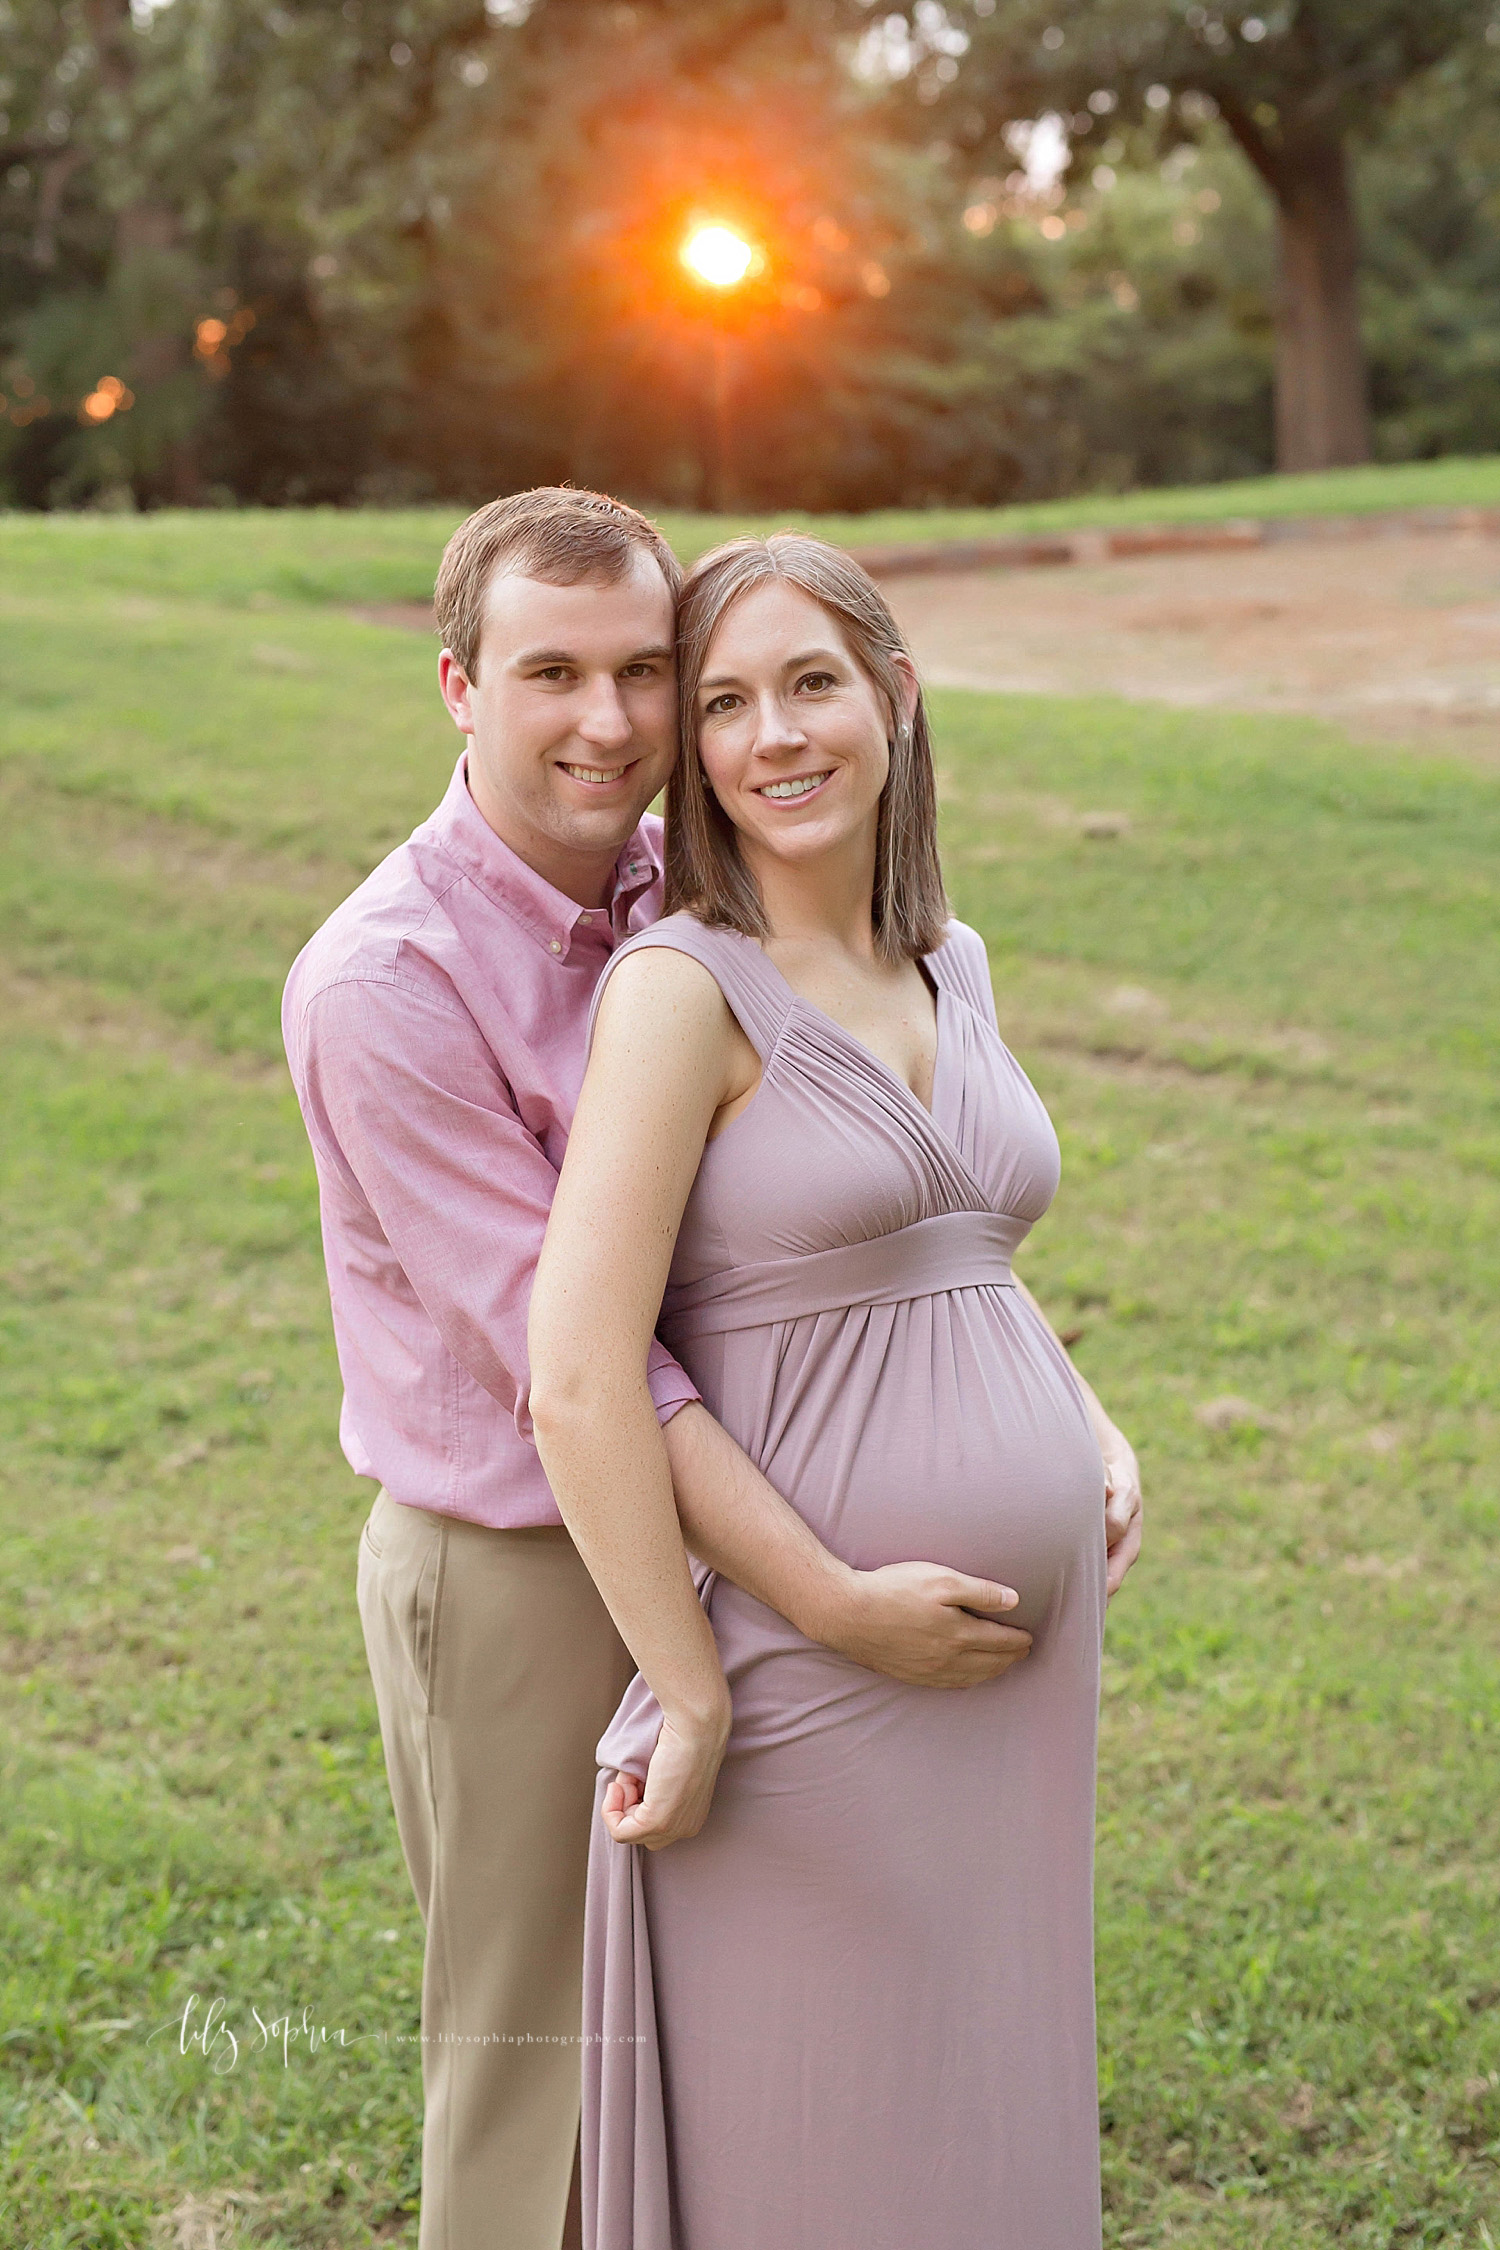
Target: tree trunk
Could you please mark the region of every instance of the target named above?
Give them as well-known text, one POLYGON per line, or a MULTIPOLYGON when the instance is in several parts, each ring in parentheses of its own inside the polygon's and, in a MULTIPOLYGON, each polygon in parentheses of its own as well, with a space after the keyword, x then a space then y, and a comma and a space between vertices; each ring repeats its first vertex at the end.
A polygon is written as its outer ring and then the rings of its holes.
POLYGON ((1364 462, 1371 457, 1365 366, 1358 307, 1359 243, 1342 138, 1332 134, 1292 142, 1275 151, 1268 181, 1276 201, 1278 228, 1278 294, 1276 324, 1275 417, 1277 468, 1282 472, 1308 471, 1364 462))

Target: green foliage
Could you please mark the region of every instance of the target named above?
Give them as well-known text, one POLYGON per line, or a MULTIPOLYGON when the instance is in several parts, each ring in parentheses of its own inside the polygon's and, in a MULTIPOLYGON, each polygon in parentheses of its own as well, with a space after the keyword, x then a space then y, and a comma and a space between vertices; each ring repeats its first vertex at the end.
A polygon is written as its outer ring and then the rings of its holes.
POLYGON ((995 434, 995 480, 1004 494, 1121 490, 1190 478, 1203 481, 1252 474, 1270 454, 1271 326, 1267 282, 1272 258, 1266 202, 1221 136, 1181 146, 1160 164, 1150 159, 1139 136, 1113 135, 1095 152, 1099 160, 1073 193, 1037 198, 1016 172, 973 176, 964 190, 959 224, 971 235, 965 261, 987 279, 1005 272, 1025 277, 988 319, 971 318, 962 338, 962 407, 971 422, 984 415, 995 434))
MULTIPOLYGON (((191 259, 200 321, 254 315, 253 331, 198 352, 194 491, 279 501, 483 491, 571 473, 687 501, 704 498, 707 364, 728 313, 685 279, 676 257, 685 224, 705 201, 771 239, 771 279, 747 300, 756 331, 753 371, 737 349, 736 388, 771 404, 810 483, 832 420, 860 444, 872 295, 858 274, 909 221, 910 196, 894 220, 878 168, 849 129, 862 103, 827 37, 796 9, 737 3, 622 8, 558 0, 485 12, 476 0, 355 0, 349 9, 228 10, 194 0, 131 21, 120 0, 108 38, 88 40, 81 1, 6 0, 24 13, 34 70, 14 88, 25 148, 50 151, 18 167, 11 251, 38 306, 57 290, 23 233, 50 195, 78 217, 95 356, 106 347, 120 266, 141 233, 191 259), (62 155, 50 153, 57 75, 67 69, 73 90, 62 155)), ((7 431, 14 493, 28 502, 76 497, 85 467, 65 423, 82 399, 71 363, 25 313, 13 327, 23 437, 7 431), (24 399, 46 394, 55 412, 38 423, 24 399)), ((144 499, 173 497, 125 447, 118 462, 144 499)), ((119 372, 144 401, 149 370, 130 360, 119 372)), ((860 463, 837 471, 852 499, 860 463)), ((179 316, 179 363, 193 329, 179 316)))
MULTIPOLYGON (((1305 722, 949 693, 937 699, 946 866, 956 905, 989 939, 1002 1024, 1060 1122, 1065 1183, 1025 1271, 1144 1456, 1150 1553, 1110 1616, 1102 1757, 1098 1927, 1108 2241, 1112 2250, 1393 2250, 1412 2241, 1483 2247, 1500 2195, 1500 1995, 1494 1971, 1500 1757, 1495 1554, 1500 1532, 1500 1203, 1493 776, 1452 761, 1353 747, 1305 722)), ((436 800, 452 754, 424 643, 342 615, 344 601, 424 592, 446 519, 437 515, 7 520, 0 944, 0 1185, 6 1289, 0 1312, 0 1493, 10 1565, 0 1603, 6 1816, 0 1847, 0 2243, 10 2250, 232 2237, 273 2250, 416 2241, 420 1929, 397 1851, 352 1595, 354 1540, 368 1500, 335 1451, 337 1393, 308 1148, 274 1050, 277 983, 290 953, 363 869, 436 800), (351 2045, 263 2038, 255 2024, 303 2012, 351 2045), (184 2044, 219 1996, 242 2046, 184 2044)), ((1447 466, 1328 480, 1368 500, 1447 466)))
POLYGON ((117 261, 101 289, 46 297, 19 328, 20 365, 53 402, 79 403, 94 394, 96 383, 124 369, 141 384, 123 411, 111 412, 107 424, 89 427, 86 419, 56 447, 56 477, 48 496, 56 505, 101 494, 125 495, 150 490, 173 451, 191 443, 208 407, 204 374, 180 363, 162 367, 154 378, 140 373, 140 360, 156 338, 189 333, 204 290, 193 260, 177 249, 145 247, 117 261))
POLYGON ((1250 473, 1269 462, 1272 265, 1268 209, 1235 142, 1325 80, 1358 145, 1378 449, 1395 459, 1497 445, 1493 101, 1500 53, 1480 38, 1489 0, 1306 6, 1245 21, 1121 0, 1061 13, 1038 0, 924 11, 904 37, 909 77, 884 85, 868 44, 904 17, 762 0, 546 0, 485 11, 478 0, 380 0, 227 8, 206 0, 130 10, 125 0, 4 0, 0 117, 0 493, 21 506, 456 500, 565 476, 680 508, 708 504, 715 356, 727 370, 730 493, 746 509, 982 504, 1250 473), (765 247, 766 267, 732 304, 710 299, 683 277, 675 253, 689 218, 704 212, 737 220, 765 247), (1064 119, 1073 164, 1054 198, 1025 186, 1011 129, 1048 109, 1064 119), (81 403, 108 374, 132 399, 92 424, 81 403), (962 217, 994 207, 987 232, 962 217))
POLYGON ((1363 156, 1360 174, 1363 231, 1366 244, 1365 323, 1377 432, 1387 459, 1487 448, 1500 425, 1500 139, 1500 44, 1491 43, 1431 77, 1397 106, 1377 142, 1363 156))
POLYGON ((1193 125, 1216 108, 1273 150, 1303 131, 1308 120, 1354 132, 1369 128, 1373 115, 1425 72, 1481 42, 1491 13, 1487 0, 1323 0, 1271 0, 1262 14, 1240 0, 1202 6, 1183 0, 1089 0, 1088 7, 1059 10, 1048 0, 1002 0, 975 7, 971 4, 960 13, 969 36, 960 68, 944 70, 941 40, 916 37, 915 91, 930 105, 952 104, 947 116, 971 147, 993 146, 1000 125, 1049 112, 1065 114, 1083 134, 1124 107, 1143 118, 1164 115, 1168 97, 1188 97, 1186 121, 1193 125), (1113 104, 1092 99, 1102 91, 1115 95, 1113 104))
POLYGON ((353 0, 350 8, 225 8, 200 0, 164 7, 5 0, 19 65, 5 80, 11 133, 0 255, 8 303, 24 308, 10 323, 12 410, 6 445, 15 493, 30 503, 69 499, 114 475, 146 502, 237 493, 279 499, 348 497, 371 462, 383 394, 410 376, 402 354, 423 272, 423 240, 484 126, 505 128, 504 113, 481 115, 468 75, 495 34, 479 0, 353 0), (83 446, 73 423, 86 387, 107 371, 125 378, 137 401, 83 446), (145 431, 158 389, 169 392, 166 437, 145 431), (66 335, 58 339, 46 315, 59 292, 72 300, 66 335), (54 412, 34 422, 25 399, 46 394, 54 412), (205 342, 201 321, 219 323, 217 341, 205 342))
POLYGON ((1346 140, 1356 153, 1366 251, 1365 318, 1377 454, 1392 458, 1488 446, 1494 425, 1493 225, 1487 223, 1497 55, 1486 39, 1490 0, 1451 0, 1432 8, 1394 0, 1375 8, 1329 0, 1263 10, 1108 1, 1066 12, 1044 0, 953 10, 957 41, 915 19, 904 88, 913 136, 943 132, 961 195, 1014 214, 1024 236, 1066 220, 1071 231, 1050 258, 1030 256, 1036 301, 971 355, 1003 390, 1037 373, 1032 459, 1022 459, 1025 490, 1233 475, 1270 456, 1275 200, 1298 201, 1317 149, 1346 140), (1051 116, 1066 139, 1067 170, 1047 212, 1015 164, 1030 118, 1051 116))

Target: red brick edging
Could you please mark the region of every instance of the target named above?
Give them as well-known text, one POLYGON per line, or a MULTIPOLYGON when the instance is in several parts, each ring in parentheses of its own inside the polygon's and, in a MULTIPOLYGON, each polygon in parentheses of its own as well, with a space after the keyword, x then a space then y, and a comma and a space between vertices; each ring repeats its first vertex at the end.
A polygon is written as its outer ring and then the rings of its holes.
POLYGON ((1500 536, 1500 508, 1434 507, 1358 515, 1228 519, 1217 522, 1096 527, 1061 533, 850 548, 853 557, 874 577, 887 578, 924 572, 1094 564, 1110 560, 1157 554, 1252 548, 1290 540, 1345 541, 1418 532, 1470 531, 1500 536))

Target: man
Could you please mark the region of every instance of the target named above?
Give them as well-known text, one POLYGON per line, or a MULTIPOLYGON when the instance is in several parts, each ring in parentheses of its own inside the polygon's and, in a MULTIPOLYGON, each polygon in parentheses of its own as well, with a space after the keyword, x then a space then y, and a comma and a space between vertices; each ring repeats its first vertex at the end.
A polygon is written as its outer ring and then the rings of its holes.
MULTIPOLYGON (((660 913, 660 826, 643 816, 677 754, 672 642, 678 565, 647 519, 596 494, 545 489, 492 503, 462 525, 445 552, 437 588, 442 696, 468 746, 438 810, 333 915, 294 964, 283 1010, 288 1057, 315 1153, 344 1402, 340 1437, 352 1467, 381 1485, 360 1545, 358 1595, 401 1842, 427 1935, 422 2000, 424 2095, 422 2250, 553 2250, 576 2240, 582 1914, 596 1743, 634 1667, 558 1516, 530 1438, 525 1343, 529 1288, 581 1079, 591 993, 613 945, 660 913)), ((649 1367, 687 1547, 824 1644, 907 1681, 954 1687, 992 1676, 1025 1653, 1027 1636, 973 1612, 1001 1609, 1002 1588, 925 1562, 858 1574, 829 1555, 708 1414, 681 1368, 657 1345, 649 1367)))

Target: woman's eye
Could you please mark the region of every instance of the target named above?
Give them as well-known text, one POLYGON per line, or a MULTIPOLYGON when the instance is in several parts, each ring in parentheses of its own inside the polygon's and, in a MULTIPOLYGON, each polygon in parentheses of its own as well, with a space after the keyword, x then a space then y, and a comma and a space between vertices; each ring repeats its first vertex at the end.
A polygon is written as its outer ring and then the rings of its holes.
POLYGON ((735 699, 731 694, 725 693, 710 699, 705 706, 705 716, 722 715, 734 706, 735 699))
POLYGON ((802 676, 798 683, 799 689, 821 690, 836 684, 833 675, 825 672, 816 672, 802 676))

